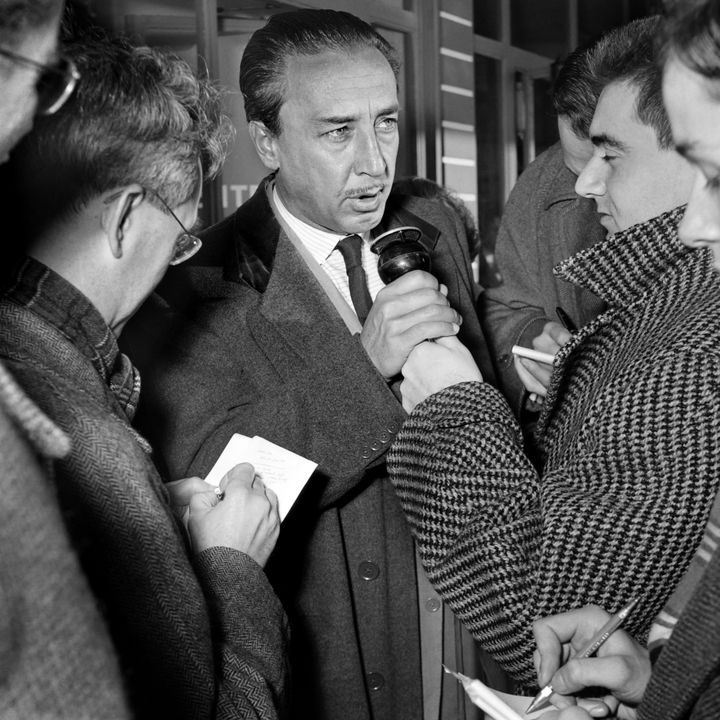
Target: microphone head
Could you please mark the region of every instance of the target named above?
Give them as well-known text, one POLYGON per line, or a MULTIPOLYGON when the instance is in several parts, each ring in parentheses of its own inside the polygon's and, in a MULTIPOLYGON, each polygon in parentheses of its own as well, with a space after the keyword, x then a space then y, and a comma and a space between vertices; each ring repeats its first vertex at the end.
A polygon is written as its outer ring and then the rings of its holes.
POLYGON ((378 255, 378 270, 381 280, 387 284, 413 270, 422 270, 430 272, 431 265, 430 254, 420 241, 422 233, 418 227, 405 226, 387 231, 378 236, 371 246, 371 250, 378 255))

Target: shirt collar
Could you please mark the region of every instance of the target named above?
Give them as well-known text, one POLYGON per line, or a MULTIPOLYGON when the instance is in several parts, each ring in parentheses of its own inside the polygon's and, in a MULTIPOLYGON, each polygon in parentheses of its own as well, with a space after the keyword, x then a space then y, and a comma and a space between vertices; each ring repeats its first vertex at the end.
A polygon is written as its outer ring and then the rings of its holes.
MULTIPOLYGON (((338 242, 348 234, 341 234, 329 232, 312 226, 298 218, 285 206, 277 190, 276 183, 272 184, 273 201, 280 216, 295 233, 311 254, 314 260, 319 264, 325 263, 334 250, 338 242)), ((363 234, 363 239, 368 234, 363 234)))
POLYGON ((6 294, 12 301, 31 310, 61 332, 91 363, 117 400, 128 419, 132 420, 136 410, 140 391, 140 376, 126 355, 120 353, 116 337, 96 307, 74 286, 52 270, 35 259, 28 257, 20 265, 6 294))

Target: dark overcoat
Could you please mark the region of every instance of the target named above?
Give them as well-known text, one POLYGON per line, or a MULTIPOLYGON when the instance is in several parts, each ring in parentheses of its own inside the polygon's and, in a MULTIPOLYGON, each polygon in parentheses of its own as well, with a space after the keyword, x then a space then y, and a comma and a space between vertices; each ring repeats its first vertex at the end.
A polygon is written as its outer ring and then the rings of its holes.
MULTIPOLYGON (((127 329, 127 351, 139 366, 143 379, 142 429, 162 453, 171 477, 207 473, 234 432, 261 436, 315 461, 320 466, 285 521, 268 573, 291 618, 294 716, 318 720, 415 719, 422 715, 417 592, 413 541, 385 467, 384 454, 407 416, 392 388, 375 369, 356 335, 352 335, 317 280, 275 220, 263 185, 236 213, 203 234, 204 249, 192 265, 172 268, 158 294, 127 329)), ((448 288, 448 298, 464 319, 459 336, 472 350, 486 376, 493 374, 475 308, 478 290, 472 280, 469 254, 460 222, 437 201, 397 196, 388 206, 381 228, 415 224, 423 230, 423 241, 432 253, 433 272, 448 288)))

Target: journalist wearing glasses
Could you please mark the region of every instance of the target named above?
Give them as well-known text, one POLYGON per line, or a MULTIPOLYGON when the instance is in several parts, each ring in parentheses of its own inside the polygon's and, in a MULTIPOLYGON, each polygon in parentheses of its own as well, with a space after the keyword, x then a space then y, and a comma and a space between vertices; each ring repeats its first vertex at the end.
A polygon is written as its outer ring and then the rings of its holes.
POLYGON ((223 500, 198 477, 164 485, 154 465, 150 445, 131 426, 139 402, 140 378, 129 357, 120 352, 117 340, 125 324, 169 268, 196 252, 201 244, 189 231, 196 222, 202 182, 220 169, 231 133, 229 120, 221 113, 221 98, 211 84, 197 79, 183 61, 158 51, 96 36, 64 47, 83 77, 70 95, 77 74, 68 63, 37 77, 45 95, 33 130, 15 149, 10 163, 29 242, 5 295, 0 298, 0 354, 26 392, 71 439, 71 453, 57 464, 57 491, 86 574, 108 623, 137 717, 209 718, 220 707, 227 716, 275 718, 274 700, 284 695, 285 615, 262 570, 280 532, 276 498, 246 463, 235 468, 222 479, 223 500), (189 507, 188 543, 181 535, 170 504, 189 507), (261 663, 255 649, 264 649, 261 663))

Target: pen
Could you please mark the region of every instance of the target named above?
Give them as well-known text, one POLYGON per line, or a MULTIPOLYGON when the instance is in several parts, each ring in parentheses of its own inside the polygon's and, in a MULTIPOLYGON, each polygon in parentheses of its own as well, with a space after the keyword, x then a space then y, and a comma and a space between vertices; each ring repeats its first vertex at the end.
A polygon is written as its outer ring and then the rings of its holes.
POLYGON ((568 314, 563 308, 558 306, 556 309, 556 313, 562 324, 565 329, 572 333, 577 333, 577 327, 568 314))
MULTIPOLYGON (((616 629, 623 623, 638 600, 636 598, 611 617, 601 628, 586 647, 573 657, 580 658, 588 658, 596 652, 605 642, 616 629)), ((537 709, 547 701, 553 692, 552 684, 548 683, 542 689, 535 697, 526 711, 526 714, 530 713, 537 709)))

